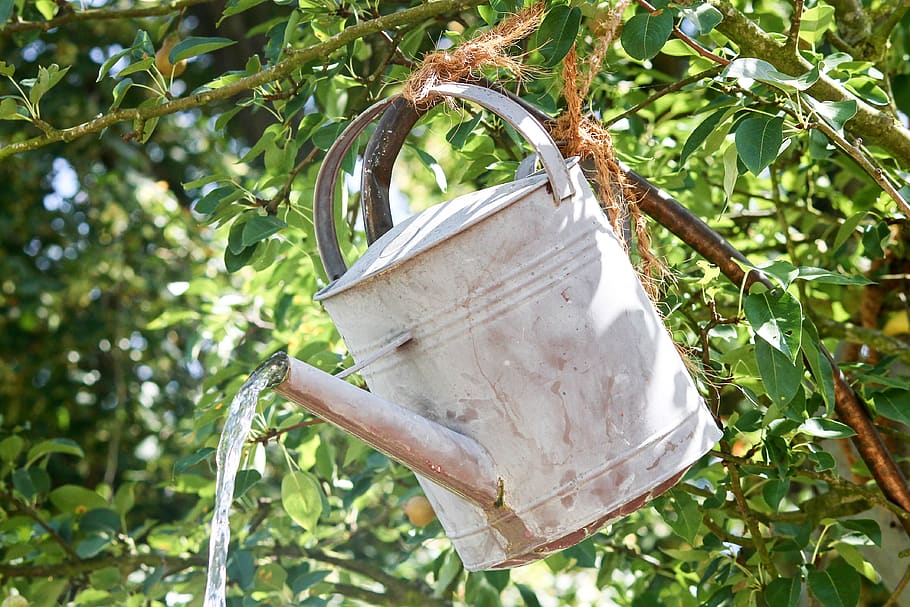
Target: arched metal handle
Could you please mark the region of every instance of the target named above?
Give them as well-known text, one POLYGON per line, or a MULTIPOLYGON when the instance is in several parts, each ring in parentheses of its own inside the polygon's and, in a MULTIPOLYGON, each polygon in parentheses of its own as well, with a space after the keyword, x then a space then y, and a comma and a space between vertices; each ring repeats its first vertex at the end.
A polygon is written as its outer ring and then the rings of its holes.
MULTIPOLYGON (((520 104, 497 92, 476 85, 448 83, 431 88, 431 92, 471 101, 497 114, 528 140, 537 154, 548 176, 554 199, 557 204, 574 195, 574 189, 564 160, 556 145, 544 127, 520 104)), ((376 116, 399 98, 393 97, 375 104, 353 121, 344 131, 328 151, 318 174, 315 189, 314 210, 317 246, 328 277, 333 281, 343 275, 347 268, 340 250, 335 230, 334 213, 334 192, 344 158, 358 136, 376 116)))

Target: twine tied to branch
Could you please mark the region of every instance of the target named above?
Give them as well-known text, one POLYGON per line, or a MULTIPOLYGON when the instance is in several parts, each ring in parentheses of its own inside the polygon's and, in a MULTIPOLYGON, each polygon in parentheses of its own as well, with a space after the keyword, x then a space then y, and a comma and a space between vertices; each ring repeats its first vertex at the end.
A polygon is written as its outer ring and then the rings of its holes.
MULTIPOLYGON (((634 235, 640 263, 639 271, 643 285, 651 298, 657 298, 660 279, 668 275, 665 267, 651 250, 647 221, 624 177, 624 173, 616 160, 611 136, 599 121, 583 115, 582 106, 602 65, 608 49, 617 34, 623 13, 631 0, 619 0, 616 4, 594 23, 592 30, 596 36, 596 44, 590 56, 585 58, 588 69, 582 75, 579 71, 577 54, 574 45, 563 61, 564 94, 567 106, 564 113, 546 125, 555 140, 562 143, 561 150, 565 156, 578 156, 583 160, 590 159, 595 166, 601 204, 605 211, 618 238, 629 253, 630 246, 626 236, 630 232, 634 235)), ((478 80, 482 69, 492 67, 506 69, 520 79, 528 70, 519 59, 507 54, 508 49, 540 26, 544 12, 544 2, 539 2, 513 15, 495 27, 454 48, 428 54, 405 83, 403 94, 416 108, 429 108, 436 100, 430 92, 431 87, 441 83, 478 80)))

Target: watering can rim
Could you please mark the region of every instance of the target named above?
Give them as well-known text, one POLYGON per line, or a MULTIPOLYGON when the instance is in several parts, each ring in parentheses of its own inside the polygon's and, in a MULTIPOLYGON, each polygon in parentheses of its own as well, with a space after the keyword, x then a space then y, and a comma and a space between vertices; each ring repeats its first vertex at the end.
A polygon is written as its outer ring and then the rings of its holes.
MULTIPOLYGON (((423 254, 442 244, 502 211, 523 198, 548 186, 547 177, 541 170, 524 178, 475 191, 434 205, 406 218, 370 245, 359 259, 351 265, 344 274, 314 294, 314 301, 321 301, 353 288, 368 280, 412 262, 423 254), (382 261, 381 255, 400 238, 420 240, 419 236, 425 232, 432 233, 437 227, 426 227, 437 216, 454 209, 478 205, 480 209, 465 221, 419 243, 409 250, 406 246, 402 247, 405 254, 382 261), (405 234, 415 221, 421 223, 414 234, 405 234), (480 194, 490 195, 491 199, 485 202, 472 200, 480 194), (508 192, 500 194, 496 191, 511 188, 508 192)), ((566 168, 571 172, 578 164, 578 157, 566 158, 566 168)))

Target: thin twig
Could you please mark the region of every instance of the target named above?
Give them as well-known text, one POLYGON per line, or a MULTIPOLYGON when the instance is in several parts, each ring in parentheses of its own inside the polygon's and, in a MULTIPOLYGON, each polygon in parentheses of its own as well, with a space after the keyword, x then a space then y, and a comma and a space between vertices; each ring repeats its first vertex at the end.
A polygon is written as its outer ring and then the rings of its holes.
POLYGON ((637 112, 667 95, 678 91, 688 85, 714 75, 720 72, 722 67, 718 66, 714 66, 663 88, 635 106, 624 111, 616 116, 612 117, 604 123, 604 127, 608 128, 620 120, 637 112))
POLYGON ((899 597, 910 581, 910 567, 908 567, 903 576, 895 588, 888 600, 882 607, 892 607, 898 604, 899 597))
MULTIPOLYGON (((730 486, 744 522, 749 532, 760 560, 772 578, 777 578, 779 574, 769 553, 758 523, 753 516, 753 514, 746 501, 737 464, 724 459, 724 464, 730 475, 730 486)), ((729 452, 729 446, 725 440, 720 441, 722 451, 729 452)))
POLYGON ((860 149, 861 141, 854 145, 824 121, 820 120, 805 125, 810 128, 815 128, 823 133, 840 149, 850 157, 893 199, 904 212, 910 213, 910 204, 901 194, 897 188, 891 181, 883 169, 873 164, 866 154, 860 149))
POLYGON ((267 445, 270 440, 275 439, 277 443, 278 437, 295 430, 320 424, 325 423, 325 421, 321 419, 311 419, 293 425, 289 427, 280 429, 272 428, 269 429, 261 435, 254 438, 250 438, 247 442, 251 444, 258 444, 267 445))
POLYGON ((275 215, 280 204, 285 201, 289 202, 292 188, 294 180, 301 170, 307 166, 316 156, 320 150, 316 146, 289 172, 289 176, 281 190, 269 201, 264 206, 270 215, 275 215))
POLYGON ((794 54, 798 52, 799 35, 802 15, 804 7, 804 0, 794 0, 794 10, 791 21, 791 25, 787 40, 786 47, 788 51, 794 54))

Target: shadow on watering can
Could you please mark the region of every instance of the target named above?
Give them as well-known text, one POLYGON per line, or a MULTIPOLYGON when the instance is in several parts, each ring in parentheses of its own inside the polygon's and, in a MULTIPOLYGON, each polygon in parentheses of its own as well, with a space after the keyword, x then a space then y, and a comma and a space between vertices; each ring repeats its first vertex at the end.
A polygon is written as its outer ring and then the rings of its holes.
MULTIPOLYGON (((372 393, 368 393, 288 357, 286 376, 275 390, 415 470, 445 530, 469 570, 509 567, 533 561, 583 540, 607 521, 628 514, 671 486, 721 436, 621 246, 609 226, 576 161, 564 161, 547 132, 524 108, 502 95, 478 86, 447 84, 434 88, 438 93, 473 101, 497 113, 531 142, 545 172, 476 192, 430 208, 392 228, 390 223, 351 268, 345 268, 334 229, 334 192, 343 159, 359 134, 392 100, 382 101, 354 120, 329 151, 317 178, 315 209, 320 254, 332 283, 317 294, 337 326, 372 393)), ((373 138, 388 135, 381 126, 373 138)))

